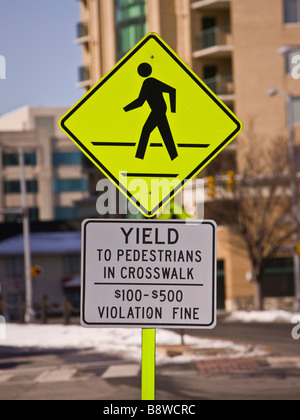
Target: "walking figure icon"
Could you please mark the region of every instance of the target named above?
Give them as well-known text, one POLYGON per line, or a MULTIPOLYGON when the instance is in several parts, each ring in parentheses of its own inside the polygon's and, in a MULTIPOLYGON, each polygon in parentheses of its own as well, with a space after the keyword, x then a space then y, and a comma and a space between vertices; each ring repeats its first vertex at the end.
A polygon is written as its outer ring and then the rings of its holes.
POLYGON ((143 127, 135 157, 139 159, 144 159, 150 136, 153 130, 157 127, 160 133, 172 161, 178 157, 176 146, 172 134, 166 114, 167 110, 167 106, 162 93, 168 93, 170 98, 171 113, 176 113, 176 89, 152 77, 148 77, 152 74, 152 68, 150 64, 146 63, 141 63, 138 68, 138 73, 141 77, 146 78, 143 84, 138 98, 125 107, 123 108, 127 112, 143 106, 147 101, 151 109, 151 112, 143 127))

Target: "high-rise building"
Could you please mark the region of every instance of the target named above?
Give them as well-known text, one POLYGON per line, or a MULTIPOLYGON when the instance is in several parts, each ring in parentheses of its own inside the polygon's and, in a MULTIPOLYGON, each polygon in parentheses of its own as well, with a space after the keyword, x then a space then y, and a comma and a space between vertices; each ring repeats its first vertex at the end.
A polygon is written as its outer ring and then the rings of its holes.
MULTIPOLYGON (((200 77, 246 124, 249 119, 255 119, 257 129, 269 136, 283 132, 286 127, 284 98, 279 97, 271 99, 266 93, 267 89, 274 86, 294 95, 294 113, 295 123, 299 126, 300 116, 300 82, 291 77, 292 64, 291 60, 292 56, 300 45, 299 0, 198 0, 194 1, 188 0, 80 0, 81 20, 77 27, 77 37, 75 42, 82 45, 83 57, 83 64, 79 71, 79 80, 78 87, 89 88, 111 69, 120 58, 127 52, 148 32, 157 32, 200 77), (290 53, 282 47, 292 47, 296 50, 290 53)), ((296 127, 297 136, 300 130, 296 127)))
MULTIPOLYGON (((267 145, 280 136, 282 151, 288 148, 288 138, 292 127, 295 141, 296 171, 300 170, 300 75, 299 57, 300 53, 300 0, 80 0, 81 21, 78 25, 76 43, 82 45, 83 57, 78 86, 87 89, 91 87, 114 66, 117 61, 127 52, 148 32, 157 32, 192 69, 244 123, 244 132, 240 137, 245 136, 251 127, 267 145), (288 112, 287 103, 288 98, 291 102, 291 113, 288 112)), ((246 305, 253 298, 253 285, 245 280, 252 268, 246 253, 237 255, 233 247, 222 246, 222 240, 229 234, 225 227, 219 228, 221 244, 218 255, 220 306, 225 302, 228 309, 246 305)), ((241 163, 239 159, 239 138, 201 172, 201 176, 212 175, 238 170, 241 163)), ((287 284, 292 284, 292 258, 286 258, 273 267, 274 283, 280 278, 287 284)), ((292 296, 292 287, 286 287, 282 294, 292 296)))

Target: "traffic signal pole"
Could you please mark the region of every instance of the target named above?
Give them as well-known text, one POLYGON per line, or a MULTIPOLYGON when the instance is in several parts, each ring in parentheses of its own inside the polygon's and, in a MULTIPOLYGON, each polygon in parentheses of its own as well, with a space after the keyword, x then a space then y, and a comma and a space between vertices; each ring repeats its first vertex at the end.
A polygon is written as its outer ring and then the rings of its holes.
MULTIPOLYGON (((156 329, 150 328, 152 329, 142 328, 142 349, 141 372, 141 400, 144 401, 146 400, 151 401, 155 401, 155 389, 156 367, 156 329)), ((150 219, 156 220, 156 216, 150 219)))
POLYGON ((30 237, 29 214, 28 210, 25 172, 24 151, 22 148, 18 148, 19 158, 20 177, 21 191, 21 204, 22 212, 23 230, 24 252, 24 257, 25 291, 25 300, 26 304, 25 319, 26 324, 32 321, 33 310, 32 312, 32 290, 31 267, 31 260, 30 237))

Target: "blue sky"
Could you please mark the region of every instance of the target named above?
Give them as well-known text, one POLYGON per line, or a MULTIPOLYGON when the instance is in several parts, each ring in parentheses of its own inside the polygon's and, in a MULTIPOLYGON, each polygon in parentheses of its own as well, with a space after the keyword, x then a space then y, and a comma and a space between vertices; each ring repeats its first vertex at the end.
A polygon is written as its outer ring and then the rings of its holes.
POLYGON ((81 48, 73 43, 76 32, 76 24, 79 20, 79 3, 72 0, 0 0, 0 55, 4 56, 6 61, 6 80, 0 80, 0 114, 4 113, 25 105, 37 106, 41 105, 46 106, 71 106, 83 95, 83 91, 76 88, 75 84, 78 80, 78 68, 81 64, 81 48))

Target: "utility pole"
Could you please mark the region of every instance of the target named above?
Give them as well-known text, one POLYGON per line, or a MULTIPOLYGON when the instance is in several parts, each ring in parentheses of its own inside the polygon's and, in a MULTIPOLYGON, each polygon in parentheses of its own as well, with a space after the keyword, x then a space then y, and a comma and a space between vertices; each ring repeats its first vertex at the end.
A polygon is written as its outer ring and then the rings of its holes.
POLYGON ((297 246, 299 243, 299 228, 298 211, 299 211, 298 200, 297 168, 296 168, 295 151, 294 126, 293 117, 293 96, 279 88, 273 87, 267 90, 268 96, 274 96, 279 93, 285 98, 287 119, 288 135, 288 150, 290 166, 290 177, 291 199, 291 212, 293 228, 293 249, 294 247, 293 255, 294 277, 295 296, 294 309, 296 312, 300 312, 300 257, 297 251, 297 246))
POLYGON ((22 210, 23 232, 24 248, 25 288, 25 300, 26 304, 25 321, 26 323, 30 323, 33 317, 32 302, 32 290, 31 267, 31 258, 30 239, 30 235, 29 214, 27 202, 27 194, 25 173, 24 150, 21 148, 18 149, 19 157, 20 178, 21 190, 21 206, 22 210))

